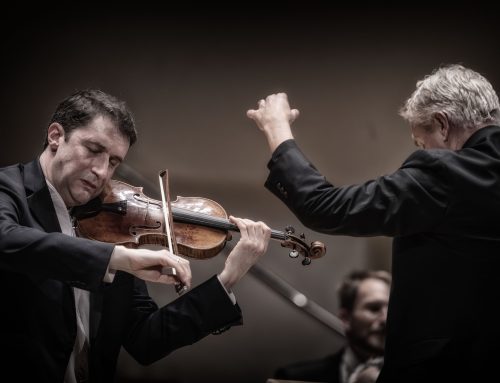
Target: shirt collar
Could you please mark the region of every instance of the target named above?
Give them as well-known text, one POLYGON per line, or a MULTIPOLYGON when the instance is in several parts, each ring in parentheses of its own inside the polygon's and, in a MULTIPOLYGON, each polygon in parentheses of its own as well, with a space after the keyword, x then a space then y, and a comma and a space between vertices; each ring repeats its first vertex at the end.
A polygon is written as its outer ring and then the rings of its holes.
POLYGON ((62 198, 55 188, 47 178, 46 181, 50 194, 57 216, 61 229, 62 233, 69 235, 74 235, 73 226, 69 212, 62 198))

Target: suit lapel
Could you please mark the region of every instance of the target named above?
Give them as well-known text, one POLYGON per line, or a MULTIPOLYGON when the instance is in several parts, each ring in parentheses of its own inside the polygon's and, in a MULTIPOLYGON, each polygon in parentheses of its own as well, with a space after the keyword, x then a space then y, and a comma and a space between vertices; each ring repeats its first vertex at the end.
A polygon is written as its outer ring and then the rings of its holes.
POLYGON ((90 304, 89 327, 89 336, 91 347, 94 342, 97 336, 101 318, 103 301, 103 293, 101 289, 97 292, 90 292, 90 304))
POLYGON ((27 164, 24 168, 24 184, 26 191, 28 204, 33 215, 46 232, 61 232, 61 230, 48 188, 38 159, 27 164))
MULTIPOLYGON (((25 165, 24 170, 24 184, 29 206, 32 214, 43 228, 47 232, 61 232, 61 230, 57 216, 47 184, 38 159, 25 165)), ((90 294, 89 337, 92 344, 97 335, 101 317, 103 296, 102 291, 90 294)))

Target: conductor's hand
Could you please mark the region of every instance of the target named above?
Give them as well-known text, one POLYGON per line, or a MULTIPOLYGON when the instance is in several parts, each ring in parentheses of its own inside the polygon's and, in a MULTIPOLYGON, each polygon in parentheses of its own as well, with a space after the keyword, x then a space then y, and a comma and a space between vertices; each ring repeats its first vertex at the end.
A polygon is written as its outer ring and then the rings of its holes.
POLYGON ((181 282, 190 289, 192 276, 189 261, 173 254, 167 250, 130 249, 123 246, 116 245, 110 260, 109 267, 111 269, 124 271, 146 281, 156 282, 166 284, 176 284, 181 282), (164 267, 170 267, 175 269, 175 276, 169 275, 161 272, 164 267))
POLYGON ((299 115, 299 110, 290 108, 286 93, 278 93, 267 96, 267 97, 258 101, 258 110, 247 110, 247 116, 254 120, 260 130, 263 131, 268 141, 269 146, 272 152, 284 141, 293 138, 290 125, 299 115))
POLYGON ((224 286, 229 289, 243 277, 247 272, 260 258, 266 252, 272 230, 264 222, 255 222, 248 219, 242 219, 230 216, 230 221, 236 224, 240 231, 241 237, 239 241, 226 259, 225 266, 219 277, 224 286))

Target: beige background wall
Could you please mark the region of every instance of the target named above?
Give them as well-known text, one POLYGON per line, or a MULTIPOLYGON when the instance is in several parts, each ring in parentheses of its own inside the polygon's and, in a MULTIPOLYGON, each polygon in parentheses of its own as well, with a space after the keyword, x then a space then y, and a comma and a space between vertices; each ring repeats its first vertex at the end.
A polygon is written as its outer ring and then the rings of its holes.
MULTIPOLYGON (((442 63, 460 62, 483 73, 500 90, 500 62, 497 21, 488 9, 431 9, 423 5, 405 10, 369 9, 339 9, 285 4, 270 10, 268 3, 250 3, 240 11, 161 8, 147 5, 119 10, 81 3, 80 10, 19 9, 3 15, 2 35, 3 59, 1 96, 3 116, 0 165, 28 161, 40 151, 45 127, 57 103, 77 88, 98 87, 127 101, 135 115, 140 135, 138 144, 130 151, 126 164, 143 178, 131 178, 130 183, 142 183, 150 197, 157 198, 156 175, 159 170, 169 168, 172 195, 209 197, 221 203, 228 213, 264 221, 278 231, 291 223, 311 241, 322 240, 328 248, 327 256, 307 267, 287 257, 287 251, 274 241, 260 266, 276 274, 332 313, 336 312, 335 288, 342 275, 354 268, 367 267, 390 269, 390 238, 329 237, 307 230, 276 198, 263 188, 269 152, 263 137, 244 112, 269 93, 284 91, 301 114, 293 129, 302 149, 331 182, 341 185, 360 182, 395 170, 413 149, 407 127, 396 111, 413 90, 417 80, 442 63)), ((234 289, 243 311, 245 325, 218 336, 211 336, 148 367, 140 367, 123 351, 119 365, 119 381, 153 379, 166 382, 264 382, 276 367, 291 361, 318 357, 340 348, 342 338, 293 306, 250 274, 234 289)), ((224 254, 212 259, 191 262, 196 285, 222 269, 224 254)), ((161 305, 175 298, 171 288, 151 285, 151 293, 161 305)))

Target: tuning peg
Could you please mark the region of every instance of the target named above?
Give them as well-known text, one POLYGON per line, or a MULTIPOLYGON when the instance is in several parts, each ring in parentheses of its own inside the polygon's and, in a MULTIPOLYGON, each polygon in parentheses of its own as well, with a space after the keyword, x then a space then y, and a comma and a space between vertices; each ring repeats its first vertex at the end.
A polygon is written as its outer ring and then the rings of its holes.
POLYGON ((289 225, 285 227, 285 232, 288 234, 292 234, 296 231, 295 230, 291 225, 289 225))
POLYGON ((293 249, 295 250, 291 250, 289 253, 289 257, 293 258, 297 258, 299 254, 297 250, 293 249))
POLYGON ((311 262, 311 258, 307 257, 305 257, 302 261, 302 265, 306 266, 310 264, 311 262))
POLYGON ((314 259, 320 258, 320 257, 324 256, 326 252, 326 248, 324 244, 323 243, 318 241, 315 241, 311 243, 309 255, 314 259))

